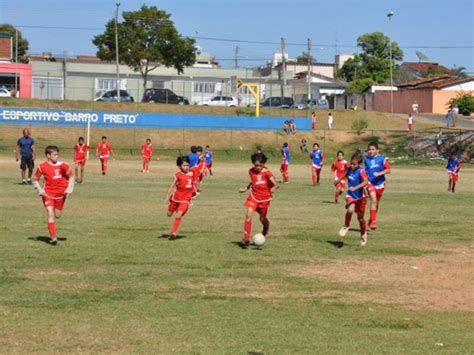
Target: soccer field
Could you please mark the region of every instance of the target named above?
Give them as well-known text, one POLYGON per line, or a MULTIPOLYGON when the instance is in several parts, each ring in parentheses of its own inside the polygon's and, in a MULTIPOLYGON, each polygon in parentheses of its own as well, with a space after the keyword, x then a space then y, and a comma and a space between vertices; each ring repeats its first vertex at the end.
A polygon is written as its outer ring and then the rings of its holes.
MULTIPOLYGON (((141 161, 123 160, 111 161, 108 176, 99 176, 99 164, 95 160, 86 165, 86 182, 78 186, 66 204, 63 217, 57 224, 60 241, 58 247, 45 243, 47 232, 46 213, 32 186, 19 185, 19 170, 14 160, 3 156, 0 160, 0 192, 1 210, 0 243, 1 257, 0 280, 0 353, 34 352, 253 353, 468 353, 474 349, 472 333, 474 302, 472 227, 474 190, 474 169, 462 168, 456 193, 447 193, 447 176, 443 168, 392 167, 378 220, 379 228, 369 234, 368 246, 360 247, 358 231, 350 231, 342 243, 337 234, 343 222, 344 206, 333 204, 334 188, 329 182, 329 166, 324 167, 321 187, 311 187, 310 166, 294 165, 290 167, 290 184, 284 185, 276 192, 269 211, 270 233, 264 248, 243 250, 231 243, 242 238, 245 195, 238 193, 238 188, 247 184, 249 163, 215 163, 215 177, 205 179, 203 191, 182 221, 179 235, 184 237, 173 242, 160 236, 170 231, 172 220, 166 216, 165 192, 176 169, 171 161, 153 161, 151 174, 141 174, 141 161)), ((279 178, 278 159, 272 158, 268 166, 279 178)), ((252 233, 260 232, 261 226, 255 216, 252 233)), ((352 226, 359 229, 354 216, 352 226)))

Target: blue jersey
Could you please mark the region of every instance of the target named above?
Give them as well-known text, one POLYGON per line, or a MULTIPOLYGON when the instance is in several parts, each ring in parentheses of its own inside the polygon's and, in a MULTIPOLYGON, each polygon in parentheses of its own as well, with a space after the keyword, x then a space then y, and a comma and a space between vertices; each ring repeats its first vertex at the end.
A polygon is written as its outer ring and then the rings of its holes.
MULTIPOLYGON (((348 169, 346 175, 348 183, 348 187, 354 187, 362 183, 364 179, 367 179, 367 175, 364 169, 359 166, 355 171, 351 168, 348 169)), ((354 191, 348 190, 346 194, 346 198, 353 200, 359 200, 365 197, 364 190, 364 186, 354 191)))
POLYGON ((208 165, 212 164, 213 160, 213 154, 211 150, 206 150, 205 153, 205 163, 208 165))
POLYGON ((456 173, 456 171, 461 164, 460 165, 460 160, 456 158, 457 159, 453 159, 449 158, 448 163, 446 168, 449 173, 456 173))
POLYGON ((192 153, 188 154, 189 163, 189 167, 191 168, 197 165, 198 165, 199 161, 199 155, 196 153, 192 153))
POLYGON ((290 152, 289 147, 285 147, 281 149, 282 155, 282 163, 287 165, 290 164, 291 160, 290 152))
POLYGON ((383 171, 390 168, 387 158, 381 155, 377 155, 373 157, 365 156, 364 159, 365 170, 367 174, 370 183, 376 187, 383 187, 385 180, 385 175, 374 177, 374 173, 383 171))
POLYGON ((318 150, 318 151, 313 150, 311 153, 311 155, 312 165, 317 168, 321 168, 324 158, 324 154, 322 150, 318 150))
POLYGON ((17 143, 20 148, 20 155, 23 157, 28 158, 32 157, 33 153, 33 151, 32 147, 35 143, 33 138, 31 137, 26 138, 24 137, 20 137, 22 138, 18 139, 17 143))

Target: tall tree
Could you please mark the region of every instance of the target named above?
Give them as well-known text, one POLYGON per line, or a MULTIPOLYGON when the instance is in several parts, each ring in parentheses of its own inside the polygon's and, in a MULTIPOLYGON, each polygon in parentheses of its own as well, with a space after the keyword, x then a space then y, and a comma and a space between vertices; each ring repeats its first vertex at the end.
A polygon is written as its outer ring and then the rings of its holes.
POLYGON ((18 34, 18 62, 28 63, 28 59, 26 53, 29 47, 28 40, 23 37, 22 33, 13 26, 9 24, 0 24, 0 33, 7 33, 13 35, 13 61, 16 57, 16 42, 15 44, 16 36, 16 31, 18 34))
MULTIPOLYGON (((350 59, 344 63, 343 67, 338 71, 338 77, 342 78, 350 82, 357 80, 361 80, 365 83, 373 82, 378 83, 386 83, 390 76, 390 38, 379 32, 365 34, 358 37, 357 44, 361 49, 361 54, 354 54, 354 58, 350 59)), ((399 47, 397 42, 391 42, 392 54, 392 65, 395 69, 395 62, 403 59, 403 52, 399 47)), ((358 88, 363 89, 364 85, 353 85, 358 88)))
MULTIPOLYGON (((296 61, 297 64, 307 65, 308 63, 308 53, 304 51, 299 55, 297 56, 296 61)), ((310 56, 311 62, 312 64, 316 64, 316 60, 311 54, 310 56)))
MULTIPOLYGON (((185 67, 194 64, 196 56, 196 51, 193 39, 181 36, 170 19, 170 14, 153 6, 143 5, 138 11, 130 12, 123 12, 123 21, 118 24, 119 49, 118 49, 120 61, 142 75, 144 90, 147 85, 148 73, 161 65, 168 67, 174 67, 179 73, 183 73, 185 67)), ((114 60, 116 56, 115 45, 115 19, 111 19, 106 25, 105 32, 94 37, 92 41, 98 48, 97 55, 101 60, 114 60)))

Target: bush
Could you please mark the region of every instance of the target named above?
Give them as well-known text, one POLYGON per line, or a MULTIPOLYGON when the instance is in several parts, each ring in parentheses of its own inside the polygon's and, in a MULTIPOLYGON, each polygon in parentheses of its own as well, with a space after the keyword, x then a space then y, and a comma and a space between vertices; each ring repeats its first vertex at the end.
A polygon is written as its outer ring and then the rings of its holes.
POLYGON ((473 96, 469 93, 464 93, 460 92, 462 93, 458 93, 457 97, 451 99, 448 103, 450 108, 457 106, 459 109, 459 113, 463 115, 470 115, 473 111, 474 113, 474 96, 473 96))
POLYGON ((356 131, 357 135, 359 135, 360 136, 363 130, 367 128, 368 128, 368 120, 365 118, 359 118, 352 122, 351 129, 355 131, 356 131))

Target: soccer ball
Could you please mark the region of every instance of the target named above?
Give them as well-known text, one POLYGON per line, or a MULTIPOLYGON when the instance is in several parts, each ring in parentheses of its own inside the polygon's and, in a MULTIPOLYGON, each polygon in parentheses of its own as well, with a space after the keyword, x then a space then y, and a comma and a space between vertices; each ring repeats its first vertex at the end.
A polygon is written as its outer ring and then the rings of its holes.
POLYGON ((259 247, 264 245, 266 239, 264 235, 260 233, 256 234, 252 237, 252 242, 254 245, 259 247))

